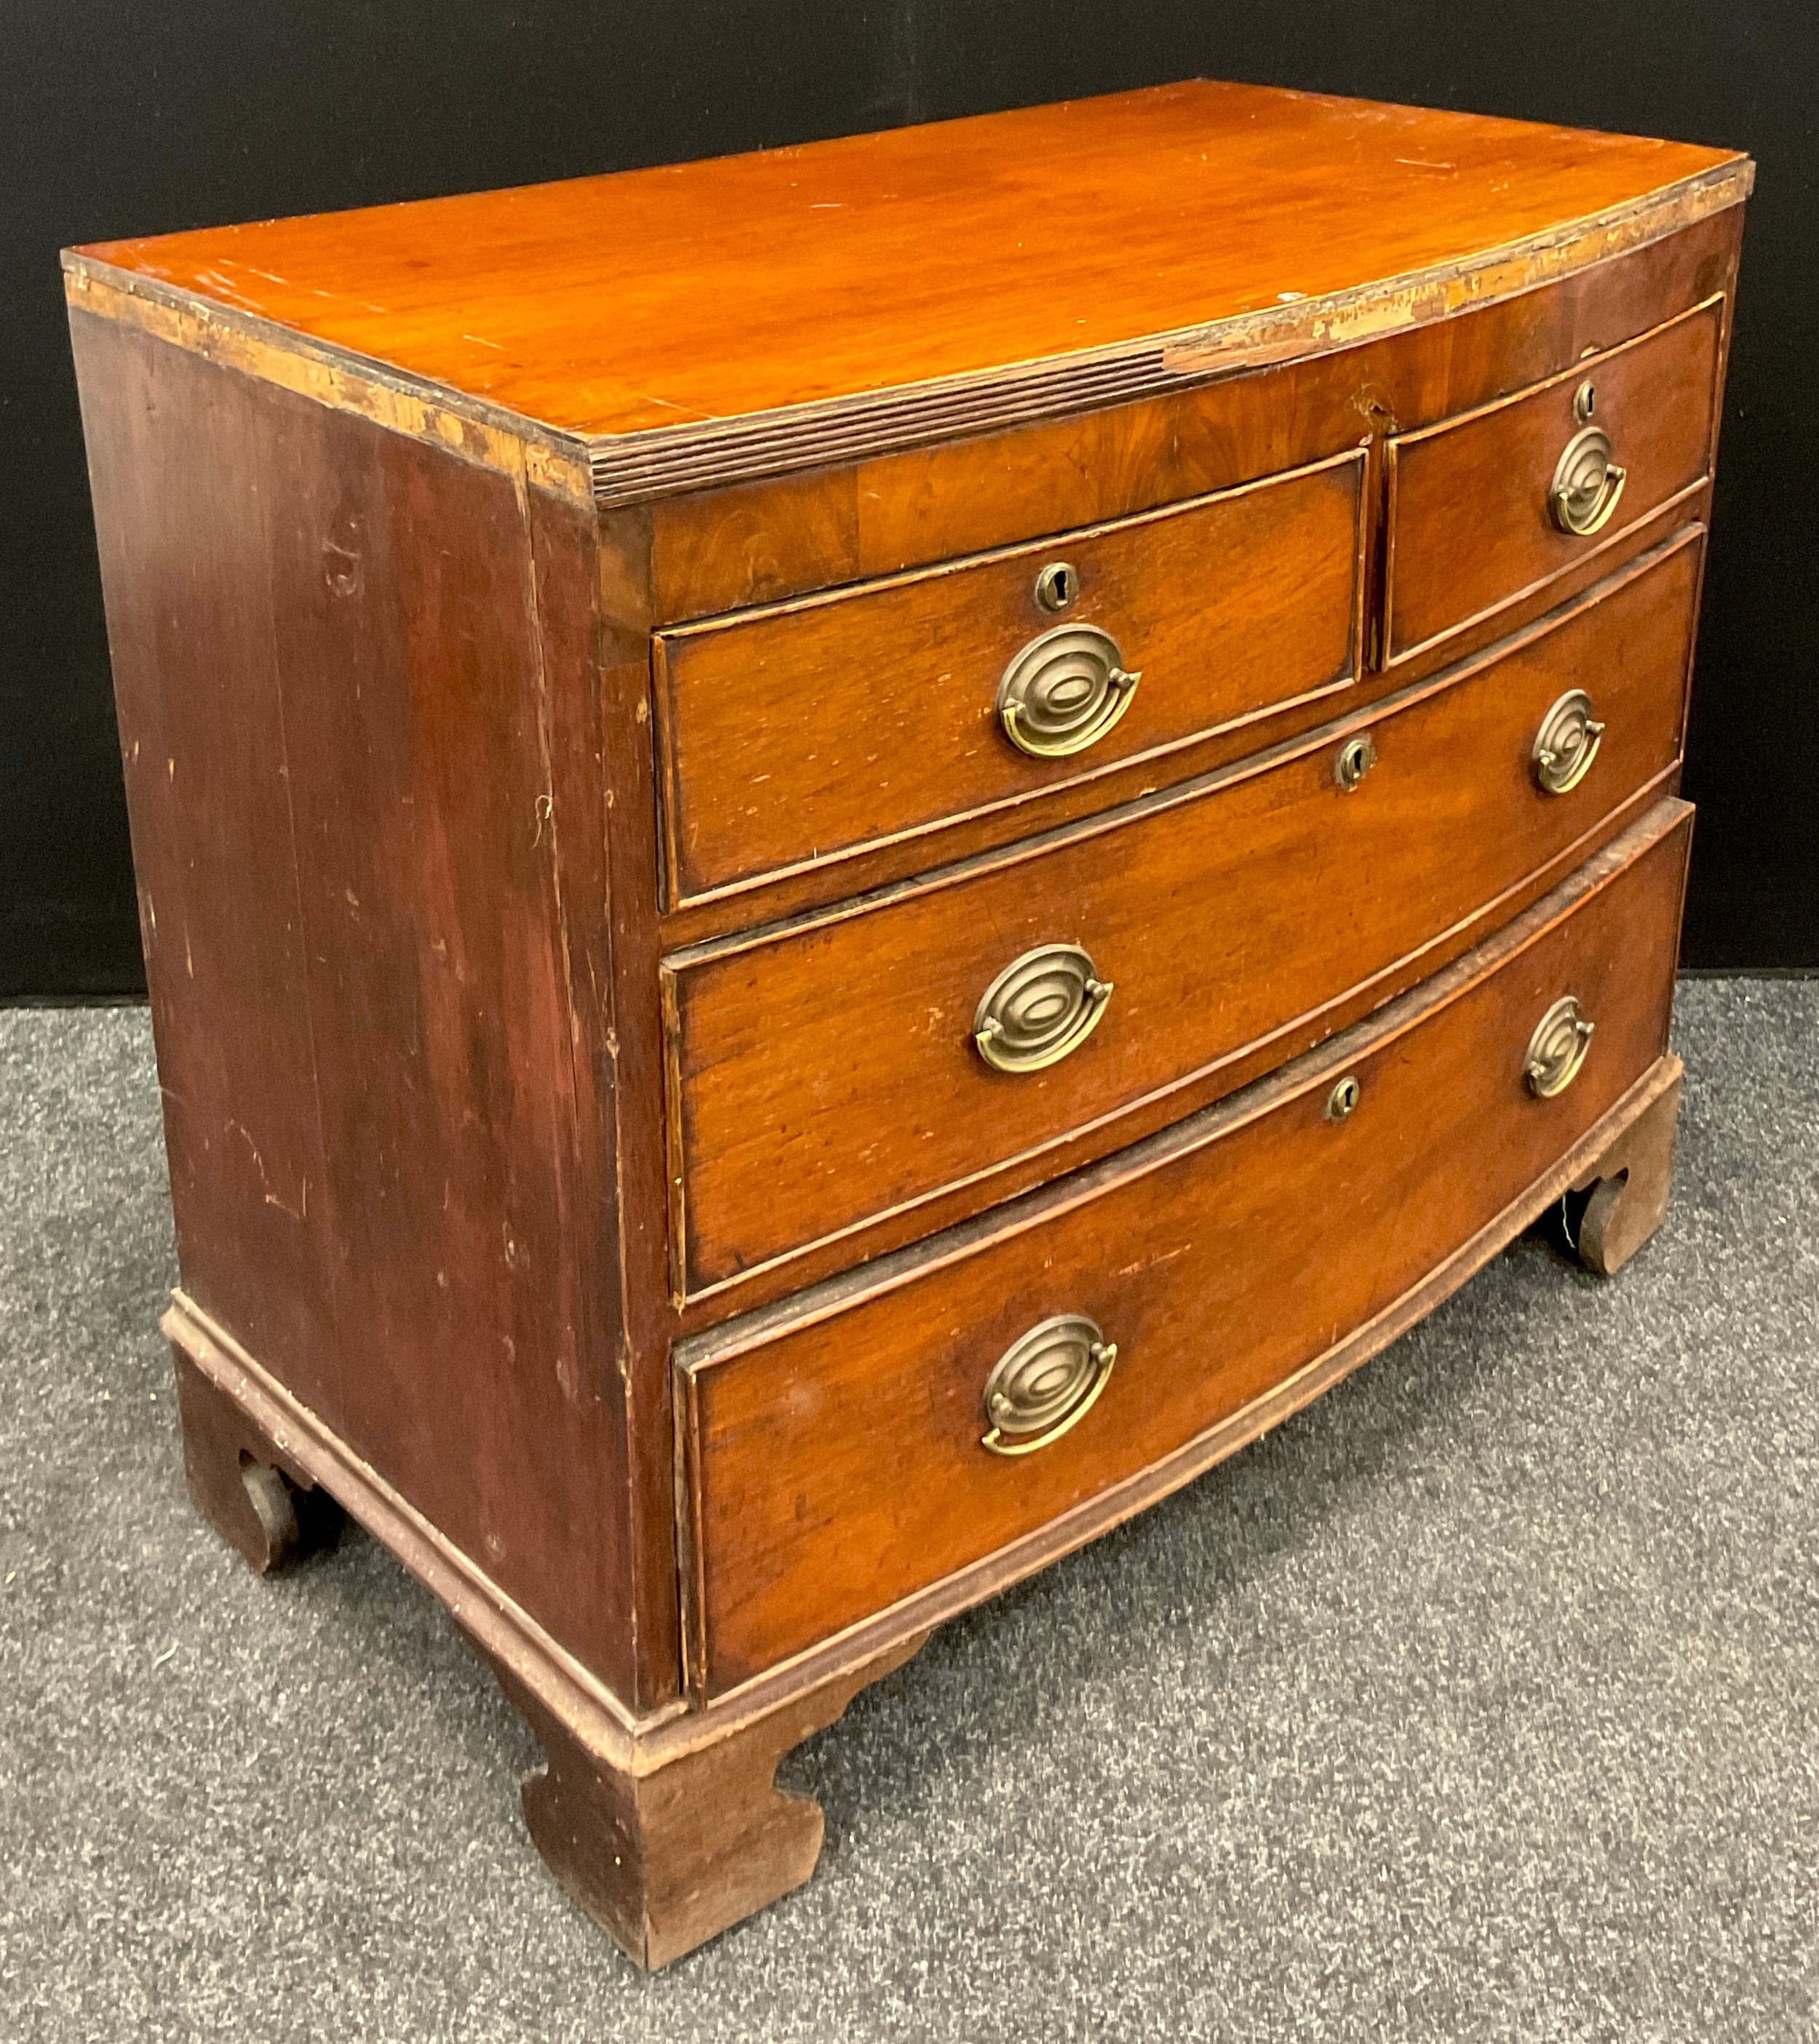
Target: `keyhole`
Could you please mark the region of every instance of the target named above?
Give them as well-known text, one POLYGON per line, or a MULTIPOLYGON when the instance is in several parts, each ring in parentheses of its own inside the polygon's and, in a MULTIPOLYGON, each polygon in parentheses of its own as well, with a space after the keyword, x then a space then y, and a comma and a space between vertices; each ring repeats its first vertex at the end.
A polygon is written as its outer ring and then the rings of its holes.
POLYGON ((1337 1082, 1330 1094, 1326 1112, 1330 1120, 1339 1121, 1347 1118, 1358 1105, 1361 1097, 1361 1087, 1359 1081, 1354 1075, 1347 1075, 1337 1082))
POLYGON ((1341 747, 1334 764, 1334 778, 1342 791, 1349 792, 1356 789, 1375 763, 1376 757, 1373 742, 1368 734, 1350 740, 1341 747))
POLYGON ((1035 594, 1039 605, 1051 612, 1058 612, 1069 606, 1078 594, 1079 579, 1076 570, 1069 563, 1059 562, 1046 565, 1037 578, 1035 594))
POLYGON ((1577 421, 1583 425, 1591 421, 1595 409, 1595 390, 1593 382, 1587 381, 1580 386, 1575 398, 1575 413, 1577 421))

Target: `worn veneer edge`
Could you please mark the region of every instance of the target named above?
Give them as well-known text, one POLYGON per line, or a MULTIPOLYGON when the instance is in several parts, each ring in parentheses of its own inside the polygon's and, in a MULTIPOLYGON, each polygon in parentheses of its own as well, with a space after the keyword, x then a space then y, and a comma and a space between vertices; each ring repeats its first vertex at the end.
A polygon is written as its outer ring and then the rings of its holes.
POLYGON ((585 442, 445 386, 301 334, 297 331, 67 249, 62 256, 68 307, 121 325, 318 403, 436 447, 590 512, 595 508, 585 442))
POLYGON ((1741 156, 1611 208, 1436 266, 1107 348, 762 412, 601 437, 565 431, 274 321, 71 249, 63 254, 69 302, 332 405, 509 471, 569 501, 615 506, 872 456, 1143 398, 1295 358, 1328 353, 1514 297, 1653 242, 1744 202, 1753 187, 1754 163, 1741 156))
POLYGON ((1754 163, 1742 156, 1614 207, 1437 266, 1104 348, 742 417, 595 439, 590 444, 597 498, 604 506, 883 454, 938 440, 1023 425, 1063 413, 1128 402, 1233 373, 1337 351, 1518 295, 1664 237, 1745 201, 1753 185, 1754 163))

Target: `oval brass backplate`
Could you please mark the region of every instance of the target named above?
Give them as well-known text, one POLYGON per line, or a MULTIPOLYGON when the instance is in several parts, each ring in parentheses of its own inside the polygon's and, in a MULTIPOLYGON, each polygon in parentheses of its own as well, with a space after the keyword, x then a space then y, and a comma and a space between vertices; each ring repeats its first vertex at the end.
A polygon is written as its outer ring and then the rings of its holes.
POLYGON ((1021 751, 1037 759, 1062 758, 1083 752, 1112 730, 1127 709, 1142 675, 1125 670, 1116 642, 1097 626, 1078 624, 1055 628, 1028 643, 1009 664, 999 684, 996 706, 1005 734, 1021 751))
POLYGON ((979 1001, 973 1020, 974 1043, 980 1057, 996 1070, 1015 1074, 1033 1072, 1055 1064, 1078 1048, 1096 1027, 1114 989, 1111 984, 1098 979, 1091 955, 1076 945, 1056 944, 1038 947, 1020 956, 997 975, 979 1001))
POLYGON ((1585 1017, 1575 997, 1566 995, 1550 1005, 1532 1034, 1524 1058, 1524 1081, 1529 1090, 1536 1098, 1551 1098, 1564 1092, 1576 1078, 1584 1062, 1595 1025, 1585 1017))
POLYGON ((1335 1084, 1329 1096, 1326 1109, 1326 1118, 1336 1121, 1345 1120, 1355 1111, 1361 1099, 1361 1083, 1355 1075, 1347 1074, 1335 1084))
POLYGON ((1613 445, 1607 434, 1599 427, 1586 425, 1570 440, 1560 456, 1548 492, 1548 508, 1554 523, 1561 531, 1575 536, 1590 536, 1602 529, 1614 511, 1626 479, 1626 471, 1612 460, 1613 445))
POLYGON ((1053 1443, 1079 1422, 1102 1393, 1118 1357, 1117 1345, 1106 1343, 1100 1327, 1085 1314, 1069 1313, 1054 1316, 1028 1330, 1004 1351, 988 1375, 982 1396, 988 1428, 980 1444, 994 1454, 1009 1457, 1027 1454, 1053 1443))
POLYGON ((1547 793, 1562 796, 1579 785, 1596 758, 1605 725, 1591 717, 1592 701, 1583 690, 1576 689, 1563 694, 1548 710, 1536 736, 1531 757, 1532 770, 1538 786, 1547 793))

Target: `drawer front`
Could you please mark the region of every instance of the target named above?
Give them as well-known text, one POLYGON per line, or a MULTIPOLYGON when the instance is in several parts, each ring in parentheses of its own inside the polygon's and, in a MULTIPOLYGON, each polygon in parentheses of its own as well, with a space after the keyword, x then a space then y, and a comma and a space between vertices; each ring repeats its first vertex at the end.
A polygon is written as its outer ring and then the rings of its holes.
POLYGON ((876 585, 662 633, 657 642, 657 696, 666 772, 666 843, 671 905, 1036 797, 1138 761, 1165 759, 1202 737, 1345 686, 1355 678, 1360 598, 1361 450, 1312 468, 1150 513, 876 585))
POLYGON ((693 1656, 708 1688, 720 1691, 1004 1548, 1221 1424, 1406 1295, 1522 1197, 1654 1064, 1666 1047, 1690 809, 1667 801, 1486 947, 1318 1052, 1078 1178, 879 1266, 854 1300, 824 1291, 680 1364, 693 1656), (1582 1065, 1563 1091, 1541 1097, 1524 1079, 1532 1035, 1550 1007, 1569 997, 1595 1026, 1582 1065), (1039 1419, 1043 1397, 1076 1400, 1099 1388, 1072 1425, 1024 1454, 992 1452, 1035 1439, 1003 1423, 1039 1419), (1335 1119, 1329 1102, 1345 1078, 1357 1084, 1357 1106, 1335 1119))
POLYGON ((1699 528, 1455 678, 1438 678, 1380 707, 1359 735, 1376 756, 1354 791, 1339 786, 1340 741, 1314 740, 1070 835, 845 911, 674 956, 666 966, 674 1235, 689 1293, 970 1180, 988 1197, 991 1171, 1094 1127, 1113 1147, 1117 1116, 1215 1069, 1456 932, 1573 846, 1676 761, 1700 551, 1699 528), (1533 753, 1551 708, 1583 688, 1604 729, 1589 770, 1564 793, 1543 792, 1533 753), (1059 1061, 1019 1070, 994 1068, 977 1034, 996 1019, 996 1051, 1027 1043, 1044 1001, 1080 1034, 1059 1061))
POLYGON ((1407 658, 1562 575, 1595 551, 1613 547, 1643 521, 1701 489, 1710 471, 1723 301, 1716 298, 1625 345, 1587 359, 1567 374, 1463 417, 1391 440, 1388 451, 1389 536, 1386 574, 1384 640, 1390 663, 1407 658))

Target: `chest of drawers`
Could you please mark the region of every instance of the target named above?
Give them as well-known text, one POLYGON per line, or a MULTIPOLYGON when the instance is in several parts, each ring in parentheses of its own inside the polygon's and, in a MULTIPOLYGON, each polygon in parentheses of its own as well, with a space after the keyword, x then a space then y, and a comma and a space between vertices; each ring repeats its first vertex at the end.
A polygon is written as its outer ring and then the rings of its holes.
POLYGON ((1372 1354, 1544 1213, 1594 1270, 1614 1271, 1664 1210, 1679 1074, 1666 1042, 1690 814, 1676 791, 1748 161, 1731 152, 1197 83, 719 163, 89 248, 64 259, 108 609, 183 1281, 169 1312, 191 1491, 255 1567, 290 1559, 351 1512, 445 1600, 539 1733, 548 1763, 524 1788, 537 1844, 579 1901, 643 1964, 673 1958, 808 1877, 821 1815, 772 1784, 778 1758, 950 1616, 1184 1483, 1372 1354))

